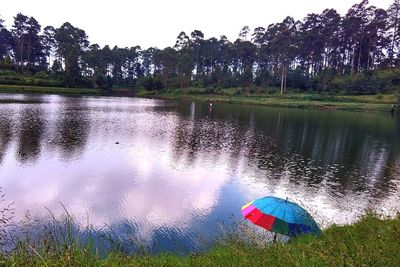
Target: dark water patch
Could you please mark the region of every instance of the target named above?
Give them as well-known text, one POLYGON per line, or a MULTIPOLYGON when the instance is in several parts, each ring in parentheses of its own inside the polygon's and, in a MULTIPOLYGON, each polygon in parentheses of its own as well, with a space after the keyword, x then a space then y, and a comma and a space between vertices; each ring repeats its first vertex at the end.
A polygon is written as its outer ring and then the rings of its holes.
POLYGON ((0 99, 0 104, 39 104, 43 103, 43 101, 37 100, 29 100, 13 99, 0 99))

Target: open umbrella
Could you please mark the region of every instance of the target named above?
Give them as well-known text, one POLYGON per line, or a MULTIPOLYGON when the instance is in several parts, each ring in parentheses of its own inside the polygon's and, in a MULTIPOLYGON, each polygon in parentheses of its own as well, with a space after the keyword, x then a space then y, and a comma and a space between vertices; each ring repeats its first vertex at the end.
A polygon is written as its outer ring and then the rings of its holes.
POLYGON ((258 199, 257 199, 243 206, 241 210, 242 213, 245 218, 269 231, 282 234, 291 237, 303 234, 319 234, 320 230, 317 224, 308 212, 297 204, 284 199, 270 196, 258 199))

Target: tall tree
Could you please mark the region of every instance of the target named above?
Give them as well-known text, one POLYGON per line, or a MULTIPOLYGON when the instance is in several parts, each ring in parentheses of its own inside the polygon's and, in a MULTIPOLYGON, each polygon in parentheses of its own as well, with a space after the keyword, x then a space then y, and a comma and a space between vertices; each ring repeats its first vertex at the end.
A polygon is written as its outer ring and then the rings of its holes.
POLYGON ((383 64, 385 55, 384 52, 390 43, 390 39, 386 35, 388 15, 386 11, 382 9, 376 8, 372 6, 368 8, 368 23, 365 28, 365 36, 359 58, 360 58, 359 64, 361 68, 366 70, 375 69, 376 64, 383 64))
POLYGON ((7 56, 9 56, 13 45, 13 41, 11 33, 5 28, 3 24, 4 22, 5 21, 0 18, 0 60, 2 60, 7 56))
POLYGON ((368 4, 369 4, 368 0, 364 0, 358 4, 353 5, 349 10, 344 18, 342 31, 344 40, 345 41, 344 46, 344 60, 348 63, 350 70, 351 76, 354 72, 358 72, 360 69, 361 61, 362 45, 365 40, 364 40, 366 32, 366 27, 368 23, 368 4))
POLYGON ((323 66, 323 54, 325 47, 322 34, 323 26, 321 21, 321 17, 317 14, 312 13, 308 15, 300 25, 299 29, 298 38, 299 46, 298 53, 300 57, 301 65, 307 76, 318 75, 321 70, 323 66))
POLYGON ((321 31, 321 35, 319 38, 323 39, 324 44, 323 59, 324 63, 323 67, 330 70, 334 72, 339 72, 340 57, 340 52, 341 40, 340 36, 341 32, 341 25, 342 19, 335 9, 327 9, 320 15, 321 31))
POLYGON ((111 55, 112 71, 112 75, 113 83, 118 84, 123 83, 123 80, 126 76, 125 72, 128 55, 129 52, 127 48, 118 48, 116 45, 111 51, 112 57, 111 55))
POLYGON ((234 43, 234 48, 236 53, 238 68, 238 77, 240 77, 239 82, 240 80, 240 85, 244 88, 248 86, 252 83, 253 79, 253 65, 256 59, 256 48, 252 42, 239 39, 234 43))
POLYGON ((201 55, 201 49, 204 44, 204 33, 198 30, 194 30, 191 34, 191 41, 190 39, 191 46, 194 51, 196 61, 195 65, 196 69, 196 80, 202 73, 202 69, 203 65, 201 55))
POLYGON ((55 34, 56 32, 55 28, 51 26, 46 26, 43 31, 43 33, 41 36, 41 41, 44 55, 48 58, 48 66, 50 66, 51 62, 51 58, 55 50, 56 46, 55 34))
POLYGON ((239 39, 243 41, 247 41, 248 39, 248 37, 250 32, 250 28, 249 26, 246 26, 242 27, 242 28, 239 33, 239 39))
POLYGON ((15 59, 19 65, 20 71, 23 72, 25 67, 31 68, 35 66, 41 66, 45 65, 45 57, 44 53, 42 49, 41 39, 39 35, 41 29, 40 25, 35 18, 26 16, 20 13, 14 17, 14 22, 12 32, 15 42, 14 51, 15 59))
POLYGON ((158 50, 155 55, 155 64, 160 71, 161 73, 162 80, 164 87, 172 87, 176 84, 174 84, 174 80, 177 76, 177 70, 176 68, 178 60, 177 51, 170 47, 168 47, 162 50, 158 50))
POLYGON ((15 60, 19 66, 20 71, 23 72, 24 63, 26 58, 27 53, 26 52, 27 49, 26 44, 26 36, 28 33, 28 26, 29 18, 26 16, 20 13, 18 13, 14 18, 14 23, 12 27, 12 32, 11 30, 14 40, 15 44, 14 49, 15 60))
POLYGON ((105 84, 103 84, 105 80, 104 76, 105 72, 105 68, 106 68, 103 56, 101 52, 102 52, 98 44, 93 44, 89 46, 89 48, 85 53, 85 61, 90 69, 91 69, 91 74, 90 72, 92 83, 93 88, 97 88, 98 86, 102 86, 105 84))
POLYGON ((394 0, 394 1, 388 10, 389 22, 389 26, 391 33, 391 43, 389 47, 389 63, 390 67, 394 67, 395 63, 395 54, 399 52, 400 32, 400 0, 394 0))
POLYGON ((177 37, 177 39, 174 48, 178 50, 180 50, 189 46, 190 42, 190 38, 186 35, 186 33, 182 31, 177 37))
POLYGON ((280 74, 280 81, 281 95, 286 91, 287 83, 287 77, 288 69, 290 65, 295 57, 296 33, 296 24, 295 20, 291 17, 286 17, 282 23, 274 24, 269 26, 267 30, 266 35, 267 44, 269 48, 271 53, 275 55, 273 60, 276 62, 276 66, 280 74))
POLYGON ((40 33, 41 29, 40 25, 36 19, 32 17, 31 16, 28 20, 28 29, 26 37, 27 53, 27 63, 29 67, 36 66, 46 67, 46 60, 41 41, 40 33))
POLYGON ((62 59, 65 67, 65 84, 67 87, 71 87, 79 85, 81 78, 81 66, 84 52, 87 48, 89 44, 85 31, 71 25, 70 23, 66 22, 61 27, 56 30, 55 38, 57 42, 57 52, 62 59))
POLYGON ((191 77, 193 69, 193 61, 192 54, 189 48, 183 48, 178 52, 177 71, 179 78, 180 89, 181 88, 186 87, 188 86, 191 79, 191 77))
POLYGON ((141 47, 139 46, 134 46, 136 47, 132 47, 127 50, 127 63, 126 61, 127 77, 128 81, 132 86, 135 85, 137 77, 142 75, 142 71, 140 68, 140 57, 141 47))

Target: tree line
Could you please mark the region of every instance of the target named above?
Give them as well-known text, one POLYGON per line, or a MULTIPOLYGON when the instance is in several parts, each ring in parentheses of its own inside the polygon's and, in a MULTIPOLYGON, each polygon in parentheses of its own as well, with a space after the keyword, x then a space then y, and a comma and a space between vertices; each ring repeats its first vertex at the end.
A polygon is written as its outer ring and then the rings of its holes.
POLYGON ((329 91, 351 87, 355 93, 363 93, 369 90, 388 91, 400 84, 399 72, 400 58, 400 0, 395 0, 387 10, 370 5, 368 0, 364 0, 352 6, 343 17, 335 9, 326 9, 320 14, 310 13, 301 21, 288 16, 281 22, 272 24, 267 27, 257 27, 252 30, 246 25, 241 29, 237 39, 232 43, 226 36, 214 37, 205 39, 202 31, 196 29, 189 34, 182 32, 178 35, 175 45, 162 49, 151 47, 145 50, 138 46, 127 48, 105 46, 101 47, 97 44, 91 44, 85 31, 66 22, 58 28, 47 26, 43 28, 35 18, 20 14, 15 15, 12 27, 8 30, 4 25, 4 21, 0 19, 0 68, 31 75, 44 72, 54 78, 61 80, 65 87, 87 86, 97 88, 127 87, 134 88, 140 87, 150 90, 162 90, 166 88, 211 87, 221 88, 236 87, 248 88, 253 87, 267 88, 278 87, 283 94, 288 87, 305 90, 329 91))

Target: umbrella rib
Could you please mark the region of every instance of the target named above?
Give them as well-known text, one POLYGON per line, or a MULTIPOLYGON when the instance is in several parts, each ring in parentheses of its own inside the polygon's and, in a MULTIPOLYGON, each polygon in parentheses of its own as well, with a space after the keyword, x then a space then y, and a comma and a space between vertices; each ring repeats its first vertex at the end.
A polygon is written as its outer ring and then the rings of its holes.
MULTIPOLYGON (((276 216, 271 214, 278 208, 278 205, 275 205, 275 206, 272 211, 271 211, 269 215, 276 217, 279 219, 283 220, 284 222, 284 219, 279 218, 276 216)), ((258 210, 262 211, 262 209, 268 206, 268 204, 266 204, 258 210)), ((286 206, 285 205, 284 213, 285 215, 286 210, 286 206)))
POLYGON ((290 208, 291 212, 293 215, 293 222, 291 223, 296 223, 297 220, 298 222, 297 217, 297 212, 294 208, 294 206, 291 206, 290 208))

